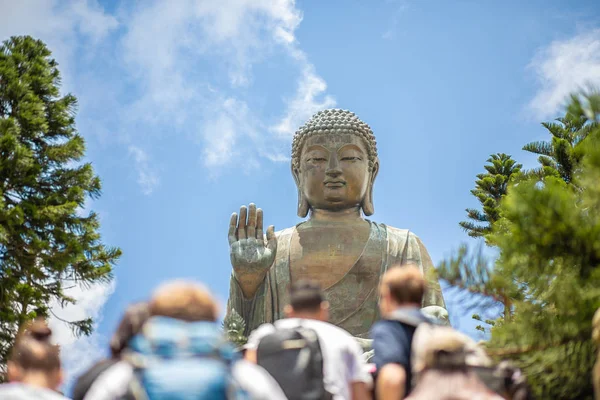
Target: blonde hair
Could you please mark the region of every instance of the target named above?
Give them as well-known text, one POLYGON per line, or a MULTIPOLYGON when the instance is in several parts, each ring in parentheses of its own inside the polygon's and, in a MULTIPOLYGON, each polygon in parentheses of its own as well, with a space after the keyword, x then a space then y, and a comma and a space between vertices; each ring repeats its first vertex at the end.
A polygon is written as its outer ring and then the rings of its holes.
POLYGON ((393 300, 399 304, 414 303, 420 304, 424 295, 425 289, 425 280, 420 269, 412 264, 405 264, 407 265, 394 266, 389 269, 384 275, 382 279, 382 283, 387 286, 390 295, 393 300))
POLYGON ((173 281, 162 285, 155 291, 149 304, 150 316, 164 316, 178 319, 189 322, 202 321, 216 321, 218 316, 218 306, 209 291, 203 286, 196 283, 181 281, 173 281))
POLYGON ((482 348, 473 340, 469 337, 457 331, 450 327, 421 324, 417 330, 413 338, 412 347, 414 349, 413 364, 413 370, 418 374, 427 369, 446 368, 450 366, 454 366, 458 369, 462 367, 475 366, 488 367, 492 365, 492 361, 482 348))

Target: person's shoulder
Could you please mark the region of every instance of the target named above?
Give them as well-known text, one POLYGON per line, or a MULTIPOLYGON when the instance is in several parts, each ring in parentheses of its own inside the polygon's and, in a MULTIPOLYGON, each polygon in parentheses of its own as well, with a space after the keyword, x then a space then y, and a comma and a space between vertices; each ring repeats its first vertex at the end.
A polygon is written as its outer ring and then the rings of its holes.
POLYGON ((371 328, 371 334, 373 335, 379 333, 385 333, 390 331, 394 331, 398 330, 401 326, 398 322, 389 320, 382 319, 374 323, 371 328))
POLYGON ((349 333, 345 330, 339 327, 328 322, 316 320, 306 320, 305 325, 309 328, 314 329, 318 334, 325 335, 329 337, 334 337, 340 341, 350 341, 354 342, 354 337, 349 333))
POLYGON ((276 327, 272 324, 268 323, 264 323, 251 332, 248 338, 246 345, 246 349, 255 349, 258 345, 261 340, 266 336, 276 331, 276 327))
POLYGON ((19 383, 9 383, 0 385, 0 399, 13 399, 17 400, 21 399, 26 400, 32 399, 49 400, 67 400, 67 398, 59 393, 48 389, 31 386, 19 383))

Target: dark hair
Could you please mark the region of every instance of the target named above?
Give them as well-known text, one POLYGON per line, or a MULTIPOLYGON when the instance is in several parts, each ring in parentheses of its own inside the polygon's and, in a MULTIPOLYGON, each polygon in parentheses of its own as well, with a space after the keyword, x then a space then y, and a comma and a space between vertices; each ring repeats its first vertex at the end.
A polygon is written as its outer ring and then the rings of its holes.
POLYGON ((150 315, 148 303, 143 302, 141 303, 135 303, 127 307, 127 308, 119 324, 110 341, 110 349, 113 357, 118 358, 123 350, 127 347, 129 340, 138 333, 143 325, 148 319, 150 315))
POLYGON ((321 305, 325 300, 320 285, 313 281, 305 280, 301 280, 291 285, 290 293, 290 305, 296 312, 309 311, 315 311, 319 309, 321 305))
POLYGON ((415 303, 421 303, 425 290, 425 281, 422 272, 416 267, 412 265, 404 265, 390 268, 383 277, 383 281, 387 286, 391 296, 398 304, 415 303))
POLYGON ((54 371, 61 368, 59 353, 59 347, 51 343, 50 339, 52 332, 44 320, 35 320, 29 324, 23 332, 18 336, 11 353, 10 361, 16 364, 24 370, 36 370, 46 372, 54 371))

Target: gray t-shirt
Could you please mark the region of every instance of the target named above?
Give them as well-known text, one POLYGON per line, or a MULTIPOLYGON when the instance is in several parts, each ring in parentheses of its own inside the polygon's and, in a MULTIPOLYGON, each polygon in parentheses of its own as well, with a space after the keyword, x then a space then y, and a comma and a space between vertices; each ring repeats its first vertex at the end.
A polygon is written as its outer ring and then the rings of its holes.
POLYGON ((67 398, 56 392, 49 389, 18 383, 9 383, 0 385, 0 400, 34 400, 32 399, 41 400, 66 400, 67 398))
POLYGON ((257 328, 250 336, 245 348, 256 350, 261 339, 279 329, 289 329, 301 326, 314 330, 318 336, 323 356, 325 389, 332 394, 335 400, 342 400, 351 399, 351 384, 361 382, 369 385, 373 382, 364 358, 362 349, 354 337, 344 330, 332 324, 322 321, 307 319, 288 318, 276 321, 272 324, 264 324, 257 328))

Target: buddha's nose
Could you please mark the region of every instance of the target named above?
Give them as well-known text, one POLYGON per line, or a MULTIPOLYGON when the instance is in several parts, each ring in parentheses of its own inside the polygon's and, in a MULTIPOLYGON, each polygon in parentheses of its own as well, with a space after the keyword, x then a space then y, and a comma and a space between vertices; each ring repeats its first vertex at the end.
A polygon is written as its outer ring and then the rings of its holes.
POLYGON ((342 170, 340 168, 339 161, 338 163, 337 157, 330 157, 327 168, 326 173, 329 176, 336 177, 342 174, 342 170))

